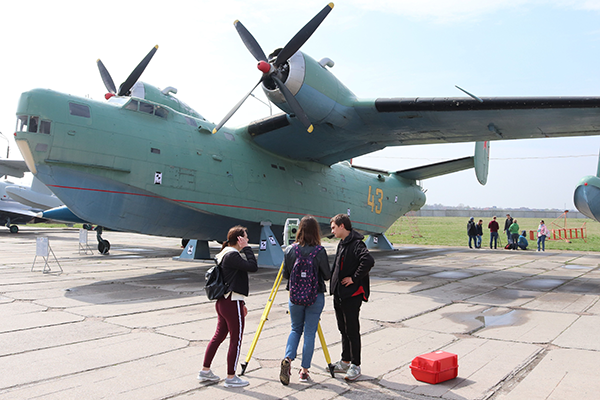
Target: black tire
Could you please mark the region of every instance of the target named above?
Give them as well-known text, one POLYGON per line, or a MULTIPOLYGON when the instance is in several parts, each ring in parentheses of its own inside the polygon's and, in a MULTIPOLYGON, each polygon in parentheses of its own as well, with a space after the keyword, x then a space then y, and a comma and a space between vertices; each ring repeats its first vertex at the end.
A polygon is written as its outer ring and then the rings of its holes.
POLYGON ((93 228, 91 224, 88 224, 86 223, 82 225, 82 228, 86 230, 93 230, 93 228))
POLYGON ((110 249, 110 245, 109 241, 105 240, 101 240, 103 241, 99 241, 98 246, 98 250, 100 253, 101 254, 108 254, 108 253, 110 249))
POLYGON ((18 234, 19 228, 17 225, 11 225, 9 229, 10 229, 10 233, 16 234, 17 232, 18 234))

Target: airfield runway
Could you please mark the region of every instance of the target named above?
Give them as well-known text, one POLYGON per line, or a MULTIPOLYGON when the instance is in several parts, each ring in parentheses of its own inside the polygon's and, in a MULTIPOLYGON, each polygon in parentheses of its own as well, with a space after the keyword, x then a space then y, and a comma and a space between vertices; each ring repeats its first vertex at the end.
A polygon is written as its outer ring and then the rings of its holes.
MULTIPOLYGON (((600 269, 600 254, 549 250, 545 252, 431 247, 399 247, 393 252, 374 252, 371 300, 362 307, 363 376, 355 383, 346 383, 340 374, 334 379, 325 371, 326 363, 320 347, 315 351, 310 383, 298 383, 299 360, 295 360, 291 384, 285 387, 278 381, 279 367, 289 331, 285 286, 278 295, 244 376, 251 382, 246 388, 229 389, 220 384, 204 385, 196 380, 205 348, 217 325, 213 302, 208 301, 202 290, 205 272, 212 264, 208 262, 184 262, 171 259, 181 252, 179 239, 110 232, 103 234, 112 247, 109 255, 79 254, 77 229, 46 229, 28 225, 15 235, 0 230, 0 399, 285 399, 587 399, 600 398, 600 269), (415 356, 441 349, 458 355, 458 378, 434 386, 413 379, 409 366, 415 356), (51 273, 41 273, 44 262, 39 256, 32 272, 37 237, 46 237, 64 272, 60 273, 56 261, 50 254, 51 273)), ((241 361, 245 359, 278 269, 263 268, 251 275, 249 309, 241 361)), ((338 361, 341 345, 329 296, 321 322, 333 362, 338 361)), ((225 377, 226 341, 218 351, 212 371, 225 377)), ((90 247, 95 248, 95 236, 89 234, 90 247)), ((332 256, 335 243, 326 246, 332 256)))

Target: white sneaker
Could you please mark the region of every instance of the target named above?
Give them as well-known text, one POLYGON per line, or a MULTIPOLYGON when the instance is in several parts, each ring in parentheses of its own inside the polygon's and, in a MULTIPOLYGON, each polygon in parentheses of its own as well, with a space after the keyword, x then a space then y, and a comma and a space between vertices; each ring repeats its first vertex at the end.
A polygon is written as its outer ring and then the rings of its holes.
POLYGON ((240 378, 236 375, 232 378, 226 378, 224 384, 225 387, 243 387, 249 385, 249 382, 240 378))
MULTIPOLYGON (((351 365, 351 363, 347 363, 342 361, 343 360, 340 360, 334 364, 334 373, 346 373, 350 367, 351 365)), ((329 373, 329 368, 327 368, 326 369, 329 373)))
POLYGON ((360 377, 361 375, 361 370, 360 366, 357 366, 353 364, 350 364, 350 366, 348 369, 344 378, 347 381, 354 381, 360 377))
POLYGON ((198 375, 197 379, 201 382, 218 382, 221 378, 217 376, 210 370, 206 371, 201 370, 198 375))

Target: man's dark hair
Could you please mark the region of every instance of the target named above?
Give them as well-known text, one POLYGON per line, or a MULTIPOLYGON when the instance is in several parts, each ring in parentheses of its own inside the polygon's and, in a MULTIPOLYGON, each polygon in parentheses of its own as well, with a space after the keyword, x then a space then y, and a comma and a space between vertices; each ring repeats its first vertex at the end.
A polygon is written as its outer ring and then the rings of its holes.
POLYGON ((330 223, 332 222, 336 224, 337 226, 341 226, 343 225, 346 230, 351 231, 352 229, 352 225, 348 215, 344 214, 338 214, 331 218, 330 223))

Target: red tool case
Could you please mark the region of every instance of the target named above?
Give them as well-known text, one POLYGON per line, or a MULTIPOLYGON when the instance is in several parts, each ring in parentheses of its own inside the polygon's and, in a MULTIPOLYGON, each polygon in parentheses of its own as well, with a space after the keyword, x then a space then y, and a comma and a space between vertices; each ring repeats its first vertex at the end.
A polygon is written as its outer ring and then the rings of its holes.
POLYGON ((437 351, 418 356, 413 360, 410 366, 412 374, 417 380, 433 384, 439 383, 457 377, 458 373, 458 355, 442 351, 437 351))

